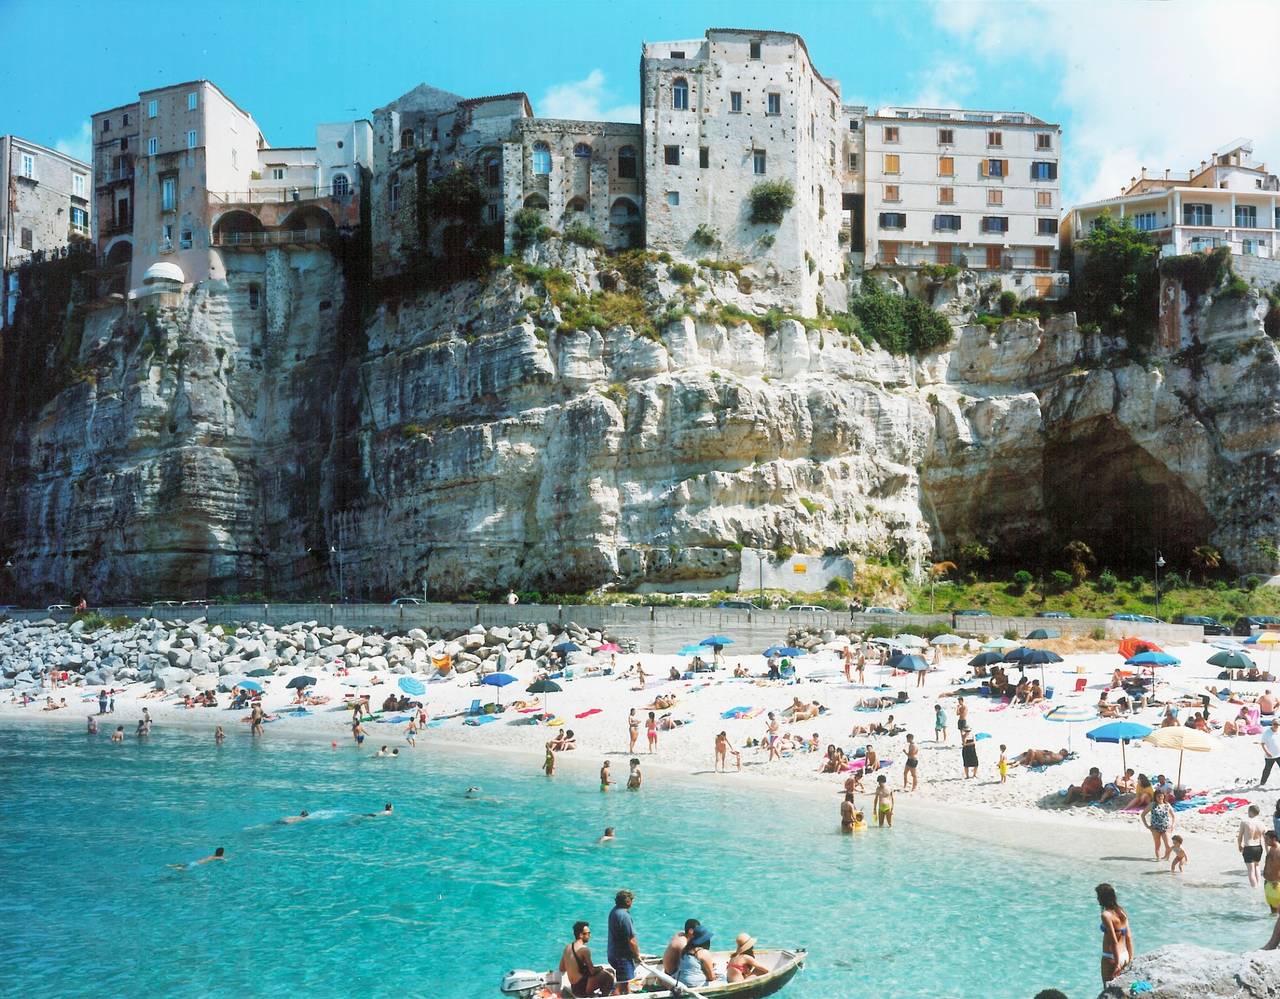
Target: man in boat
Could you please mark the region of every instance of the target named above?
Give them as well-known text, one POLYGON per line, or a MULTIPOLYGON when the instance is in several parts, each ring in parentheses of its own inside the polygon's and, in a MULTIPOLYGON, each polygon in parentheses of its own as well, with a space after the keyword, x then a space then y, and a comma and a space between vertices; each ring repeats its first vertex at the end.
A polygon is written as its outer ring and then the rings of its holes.
POLYGON ((576 997, 605 996, 612 994, 615 982, 612 970, 593 964, 590 950, 587 945, 591 936, 589 924, 583 920, 573 925, 574 939, 567 945, 562 954, 559 969, 564 979, 568 981, 572 995, 576 997))
POLYGON ((677 971, 680 957, 687 945, 690 934, 701 925, 698 919, 690 918, 685 921, 683 930, 675 933, 667 945, 663 955, 663 969, 666 974, 674 976, 677 971))
POLYGON ((615 995, 630 994, 631 981, 635 976, 636 966, 640 958, 640 951, 630 912, 634 899, 634 893, 626 889, 616 892, 615 905, 608 918, 607 958, 616 975, 615 995))

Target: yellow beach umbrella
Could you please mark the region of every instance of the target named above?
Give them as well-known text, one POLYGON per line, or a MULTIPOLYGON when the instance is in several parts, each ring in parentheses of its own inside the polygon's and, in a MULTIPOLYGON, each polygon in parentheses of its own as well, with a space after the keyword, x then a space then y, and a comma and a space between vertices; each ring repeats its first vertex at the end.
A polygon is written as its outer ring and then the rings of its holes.
POLYGON ((1270 671, 1271 659, 1271 654, 1276 644, 1280 642, 1280 631, 1265 630, 1258 635, 1255 644, 1268 646, 1267 653, 1268 651, 1267 667, 1270 671))
POLYGON ((1178 776, 1174 786, 1180 786, 1183 756, 1186 751, 1199 752, 1210 752, 1215 748, 1214 740, 1202 731, 1179 725, 1155 730, 1145 737, 1143 741, 1161 748, 1179 750, 1179 759, 1178 776))

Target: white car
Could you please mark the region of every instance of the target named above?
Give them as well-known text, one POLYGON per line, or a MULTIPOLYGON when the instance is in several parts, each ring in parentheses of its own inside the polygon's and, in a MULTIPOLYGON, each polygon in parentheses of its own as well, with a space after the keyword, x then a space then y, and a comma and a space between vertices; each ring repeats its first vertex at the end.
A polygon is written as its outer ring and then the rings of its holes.
POLYGON ((54 604, 47 607, 48 612, 70 611, 74 608, 67 604, 54 604))
POLYGON ((828 613, 828 609, 820 606, 799 604, 800 605, 791 605, 786 608, 786 612, 822 613, 824 614, 828 613))
POLYGON ((418 605, 422 605, 422 599, 415 597, 402 596, 396 598, 391 601, 391 606, 418 605))

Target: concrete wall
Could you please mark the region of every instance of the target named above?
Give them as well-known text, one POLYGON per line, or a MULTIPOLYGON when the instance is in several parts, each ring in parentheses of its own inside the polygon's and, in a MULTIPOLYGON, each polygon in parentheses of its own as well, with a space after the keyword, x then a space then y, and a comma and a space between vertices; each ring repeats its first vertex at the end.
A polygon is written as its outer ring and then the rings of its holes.
POLYGON ((819 556, 797 555, 778 562, 770 550, 745 549, 741 552, 741 568, 738 580, 738 592, 748 597, 762 588, 798 592, 822 592, 831 580, 837 578, 853 580, 856 566, 844 556, 819 556))

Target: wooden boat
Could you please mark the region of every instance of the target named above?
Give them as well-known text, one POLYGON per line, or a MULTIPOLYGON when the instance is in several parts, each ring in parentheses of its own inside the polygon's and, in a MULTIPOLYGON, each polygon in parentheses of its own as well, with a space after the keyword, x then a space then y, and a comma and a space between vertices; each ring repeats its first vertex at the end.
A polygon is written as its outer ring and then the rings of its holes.
MULTIPOLYGON (((793 950, 784 949, 756 950, 754 957, 771 969, 768 973, 730 984, 721 977, 708 985, 692 988, 676 985, 661 972, 661 956, 644 955, 639 969, 644 972, 642 982, 633 981, 632 994, 641 994, 646 999, 690 999, 695 996, 707 999, 761 999, 781 991, 803 966, 808 952, 802 948, 793 950)), ((567 981, 562 983, 560 972, 538 972, 513 970, 504 976, 501 988, 502 994, 520 999, 560 999, 571 995, 567 981)), ((727 951, 712 951, 710 955, 718 974, 722 975, 732 954, 727 951)))

